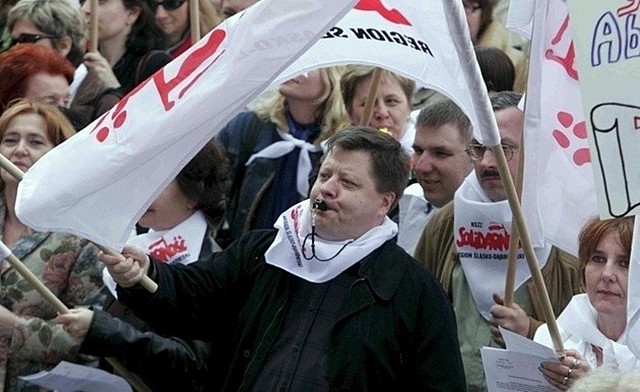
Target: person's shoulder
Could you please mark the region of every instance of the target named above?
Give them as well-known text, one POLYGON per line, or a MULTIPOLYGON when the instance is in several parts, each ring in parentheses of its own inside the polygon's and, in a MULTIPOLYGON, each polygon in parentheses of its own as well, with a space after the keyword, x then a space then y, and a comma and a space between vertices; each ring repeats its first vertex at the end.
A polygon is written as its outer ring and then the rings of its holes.
POLYGON ((562 265, 574 269, 579 269, 579 261, 577 257, 555 246, 553 246, 550 254, 548 259, 553 260, 562 265))
POLYGON ((453 224, 454 214, 454 205, 453 200, 436 211, 427 226, 429 231, 439 231, 444 230, 448 227, 453 224))

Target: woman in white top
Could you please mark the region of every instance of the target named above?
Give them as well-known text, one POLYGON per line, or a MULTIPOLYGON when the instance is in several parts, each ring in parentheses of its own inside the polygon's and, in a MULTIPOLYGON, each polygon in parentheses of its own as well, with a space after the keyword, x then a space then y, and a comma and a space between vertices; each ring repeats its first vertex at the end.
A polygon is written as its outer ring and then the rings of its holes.
MULTIPOLYGON (((566 390, 578 379, 595 367, 605 367, 623 370, 627 370, 638 366, 638 360, 626 345, 628 273, 634 222, 632 216, 607 220, 594 219, 587 223, 579 235, 579 260, 583 286, 586 293, 574 296, 557 321, 566 356, 559 362, 544 362, 540 369, 549 383, 562 390, 566 390)), ((534 340, 551 347, 551 341, 547 326, 543 324, 536 333, 534 340)))

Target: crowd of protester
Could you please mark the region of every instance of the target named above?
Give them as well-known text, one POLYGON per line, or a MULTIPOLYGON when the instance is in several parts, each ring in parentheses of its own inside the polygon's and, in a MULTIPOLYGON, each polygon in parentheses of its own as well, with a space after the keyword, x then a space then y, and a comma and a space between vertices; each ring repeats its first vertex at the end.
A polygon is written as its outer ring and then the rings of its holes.
MULTIPOLYGON (((488 389, 480 348, 505 346, 500 327, 553 348, 553 342, 530 273, 519 274, 513 303, 507 303, 492 278, 502 275, 500 261, 470 268, 468 249, 453 236, 473 224, 511 224, 511 212, 493 151, 475 139, 470 119, 450 98, 391 71, 360 64, 313 69, 259 95, 224 127, 177 175, 146 210, 122 255, 100 253, 94 243, 69 234, 38 232, 21 223, 14 212, 20 178, 0 168, 0 239, 70 310, 60 315, 9 262, 0 263, 0 391, 39 390, 19 377, 49 369, 64 360, 114 371, 105 357, 117 359, 152 391, 267 390, 399 390, 480 391, 488 389), (138 284, 144 275, 159 283, 158 292, 151 294, 138 284), (376 95, 369 97, 375 72, 381 75, 376 95), (364 109, 372 98, 371 114, 364 109)), ((103 0, 97 2, 65 0, 3 1, 0 18, 0 153, 23 172, 54 147, 90 125, 146 79, 194 45, 193 32, 203 36, 259 0, 103 0), (97 42, 90 43, 89 22, 97 11, 97 42), (189 15, 191 1, 198 2, 197 30, 189 15)), ((579 254, 572 255, 546 243, 534 249, 566 350, 558 361, 543 362, 538 371, 558 390, 631 382, 638 360, 625 344, 628 275, 633 229, 633 218, 588 221, 578 238, 579 254)), ((509 0, 462 0, 470 37, 492 105, 510 175, 517 176, 525 114, 519 106, 526 88, 529 43, 506 32, 503 15, 509 0)), ((509 250, 495 250, 494 260, 503 260, 509 250)))

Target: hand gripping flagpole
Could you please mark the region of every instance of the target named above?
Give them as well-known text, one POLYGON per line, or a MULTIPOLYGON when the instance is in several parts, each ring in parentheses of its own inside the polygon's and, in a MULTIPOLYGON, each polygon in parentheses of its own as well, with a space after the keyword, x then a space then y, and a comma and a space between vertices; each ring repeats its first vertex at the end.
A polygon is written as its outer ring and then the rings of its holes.
MULTIPOLYGON (((7 260, 11 265, 25 280, 31 284, 42 297, 52 305, 59 314, 66 314, 70 312, 66 305, 45 286, 11 251, 0 239, 0 260, 7 260)), ((127 370, 118 360, 112 357, 105 357, 108 363, 124 378, 125 378, 134 389, 140 392, 151 392, 151 389, 136 375, 127 370)), ((8 159, 4 155, 0 154, 0 166, 18 180, 22 180, 24 173, 8 159)), ((106 250, 112 253, 116 252, 106 250)))
MULTIPOLYGON (((512 213, 521 238, 526 259, 538 297, 542 306, 543 313, 556 352, 564 355, 564 349, 549 296, 538 265, 524 217, 501 144, 496 121, 487 94, 472 94, 472 102, 477 114, 478 125, 482 135, 482 144, 490 146, 498 164, 498 168, 512 213)), ((463 71, 469 90, 479 92, 486 91, 478 64, 474 59, 473 47, 469 38, 468 26, 465 20, 461 2, 457 1, 442 1, 448 25, 454 37, 454 43, 460 58, 463 71)))
MULTIPOLYGON (((20 181, 24 178, 24 173, 16 166, 9 160, 0 153, 0 166, 8 172, 15 178, 20 181)), ((145 274, 140 282, 142 286, 150 292, 153 293, 157 290, 158 286, 151 278, 146 275, 145 274)), ((108 249, 98 244, 94 243, 97 247, 105 253, 114 256, 121 256, 120 254, 110 249, 108 249)))

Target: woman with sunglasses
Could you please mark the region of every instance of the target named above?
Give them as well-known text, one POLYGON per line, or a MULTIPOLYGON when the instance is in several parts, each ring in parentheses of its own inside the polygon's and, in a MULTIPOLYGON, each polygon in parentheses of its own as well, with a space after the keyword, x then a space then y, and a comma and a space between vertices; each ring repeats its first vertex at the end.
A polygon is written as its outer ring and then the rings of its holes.
POLYGON ((10 33, 10 45, 30 43, 45 46, 53 49, 71 62, 76 69, 70 89, 71 94, 70 99, 72 100, 78 87, 87 73, 87 69, 82 63, 86 41, 86 32, 82 13, 67 0, 20 0, 10 11, 7 18, 7 28, 10 33))
MULTIPOLYGON (((166 35, 168 39, 169 48, 167 49, 173 58, 177 57, 192 46, 189 6, 189 1, 185 0, 151 0, 151 7, 155 12, 155 21, 158 26, 166 35)), ((191 0, 198 2, 199 12, 199 25, 201 38, 213 29, 219 22, 219 17, 210 0, 191 0)))

